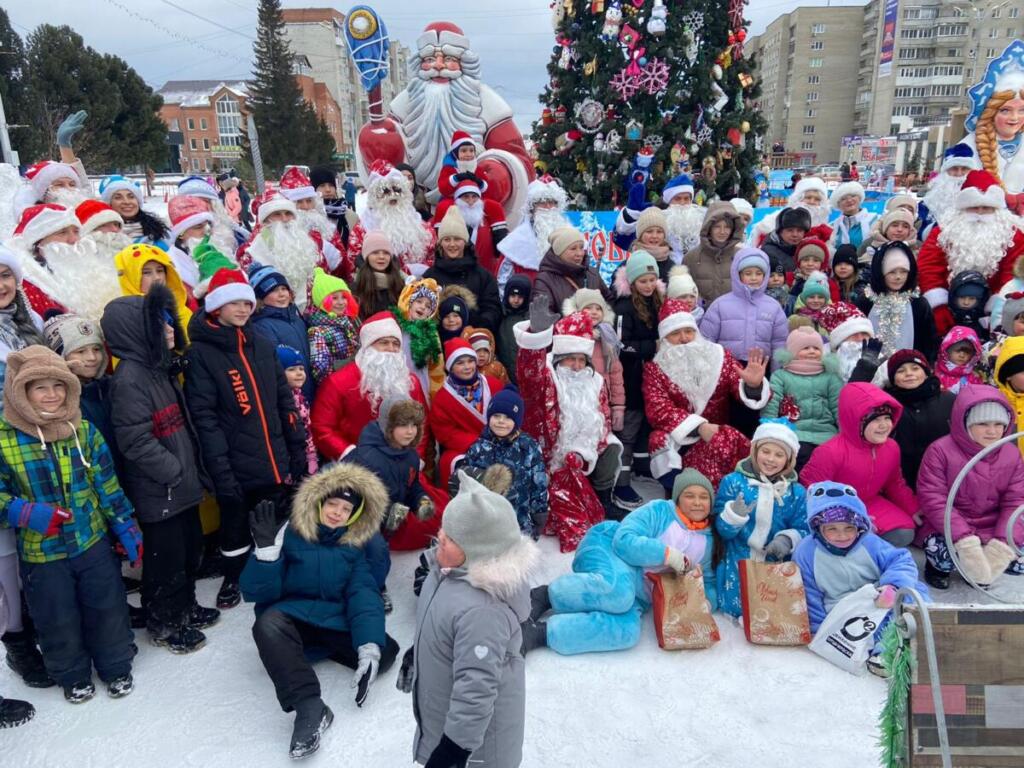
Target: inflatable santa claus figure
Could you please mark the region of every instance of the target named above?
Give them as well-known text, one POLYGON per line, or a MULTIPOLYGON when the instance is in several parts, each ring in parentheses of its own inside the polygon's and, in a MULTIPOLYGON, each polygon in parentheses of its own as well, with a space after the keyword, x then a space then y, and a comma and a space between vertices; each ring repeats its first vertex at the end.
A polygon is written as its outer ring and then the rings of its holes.
POLYGON ((387 117, 374 117, 361 130, 358 140, 360 169, 370 169, 376 160, 384 160, 393 165, 405 162, 414 166, 417 180, 431 188, 428 197, 433 204, 438 201, 437 181, 456 131, 463 131, 485 150, 477 158, 476 173, 488 183, 488 197, 502 204, 512 226, 518 222, 528 185, 534 174, 531 161, 509 105, 493 90, 480 81, 480 59, 459 27, 449 22, 435 22, 428 25, 418 39, 409 61, 410 84, 392 100, 387 117))
POLYGON ((458 174, 452 178, 456 185, 453 191, 453 198, 447 198, 441 201, 436 210, 433 223, 437 228, 453 204, 459 211, 469 230, 478 264, 492 274, 496 274, 499 262, 497 247, 508 233, 504 210, 498 203, 484 197, 488 185, 472 173, 467 172, 458 174))
POLYGON ((370 170, 367 194, 357 200, 357 210, 359 222, 352 230, 349 238, 347 259, 353 266, 361 256, 363 239, 366 232, 377 230, 385 232, 388 236, 394 252, 406 272, 418 277, 433 263, 433 254, 436 238, 433 227, 424 221, 414 206, 412 186, 401 172, 385 161, 377 161, 370 170))
POLYGON ((992 294, 996 295, 1013 276, 1013 267, 1018 257, 1024 253, 1024 233, 1021 219, 1008 211, 1004 192, 997 179, 986 170, 975 170, 968 173, 956 198, 956 211, 949 213, 941 223, 933 227, 917 258, 919 288, 933 309, 939 334, 944 334, 953 326, 953 318, 947 307, 949 284, 956 275, 971 270, 980 272, 987 280, 992 294))
POLYGON ((316 243, 326 265, 325 271, 338 275, 347 280, 353 278, 354 266, 343 262, 343 255, 348 248, 342 242, 336 225, 328 219, 323 201, 310 180, 298 167, 292 166, 281 177, 279 191, 282 196, 295 204, 297 222, 316 243))
POLYGON ((497 246, 502 257, 497 275, 500 290, 504 295, 504 286, 513 274, 527 274, 532 282, 539 268, 540 262, 549 247, 548 236, 557 229, 572 226, 565 213, 568 204, 567 195, 559 182, 548 174, 530 183, 527 190, 527 200, 521 221, 497 246))

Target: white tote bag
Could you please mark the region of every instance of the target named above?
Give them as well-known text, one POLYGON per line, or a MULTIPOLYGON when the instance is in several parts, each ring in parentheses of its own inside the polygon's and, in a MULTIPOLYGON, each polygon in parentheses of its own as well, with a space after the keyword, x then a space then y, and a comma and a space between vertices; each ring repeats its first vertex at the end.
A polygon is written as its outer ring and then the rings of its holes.
POLYGON ((889 609, 877 607, 874 602, 878 594, 876 586, 868 584, 843 598, 834 606, 820 626, 809 646, 811 650, 842 669, 857 676, 866 673, 866 661, 874 645, 874 634, 885 618, 889 609))

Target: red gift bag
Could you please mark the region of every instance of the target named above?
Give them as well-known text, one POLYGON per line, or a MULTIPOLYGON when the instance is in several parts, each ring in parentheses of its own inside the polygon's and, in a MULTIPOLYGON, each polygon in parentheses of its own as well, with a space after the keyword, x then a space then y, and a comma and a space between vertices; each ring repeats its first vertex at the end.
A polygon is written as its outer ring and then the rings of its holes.
POLYGON ((794 562, 770 563, 746 559, 739 561, 739 571, 744 629, 748 641, 755 644, 786 646, 807 645, 811 639, 806 599, 800 570, 794 562))
POLYGON ((718 626, 711 614, 710 606, 705 596, 702 570, 699 566, 680 576, 672 572, 647 573, 646 577, 652 584, 653 619, 659 646, 665 650, 698 649, 707 648, 720 640, 718 626))
POLYGON ((565 552, 574 551, 588 529, 604 520, 604 509, 583 472, 580 464, 571 453, 564 466, 554 472, 550 477, 548 493, 549 505, 549 515, 544 534, 558 536, 560 551, 565 552))

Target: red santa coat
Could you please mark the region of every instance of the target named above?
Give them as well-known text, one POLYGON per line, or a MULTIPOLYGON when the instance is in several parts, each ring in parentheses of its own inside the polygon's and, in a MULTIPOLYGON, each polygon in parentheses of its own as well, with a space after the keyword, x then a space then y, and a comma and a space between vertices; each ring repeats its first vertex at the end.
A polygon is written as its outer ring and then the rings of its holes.
MULTIPOLYGON (((947 305, 949 284, 954 276, 950 273, 947 255, 938 242, 941 229, 937 223, 931 230, 917 256, 918 284, 920 291, 932 307, 939 336, 945 335, 955 324, 947 305)), ((1013 278, 1013 267, 1019 257, 1024 254, 1024 231, 1018 229, 1011 244, 1000 261, 994 273, 987 278, 992 295, 998 294, 1002 287, 1013 278)))
POLYGON ((463 456, 469 448, 479 437, 486 423, 486 411, 492 396, 502 389, 502 382, 492 377, 481 374, 482 402, 483 411, 479 412, 460 395, 446 378, 444 384, 433 397, 430 416, 430 430, 440 446, 441 452, 439 471, 439 483, 442 488, 446 488, 454 463, 463 456))
MULTIPOLYGON (((430 236, 428 243, 418 258, 411 257, 409 253, 397 253, 403 271, 414 274, 409 268, 409 264, 415 262, 423 265, 416 274, 420 274, 433 264, 434 258, 434 251, 436 244, 436 232, 429 222, 420 222, 430 236)), ((361 221, 351 228, 345 262, 345 269, 350 269, 354 275, 356 265, 361 257, 363 240, 367 231, 361 221)))
POLYGON ((649 441, 652 474, 659 477, 673 470, 691 467, 699 470, 716 486, 724 476, 735 469, 735 464, 749 455, 750 444, 746 437, 728 425, 730 401, 734 399, 755 410, 763 408, 772 397, 767 377, 763 382, 760 399, 754 401, 744 391, 737 364, 731 353, 715 343, 719 373, 716 387, 703 409, 696 409, 685 392, 653 361, 644 364, 642 388, 646 414, 652 429, 649 441), (719 433, 709 442, 702 441, 697 430, 703 423, 720 424, 719 433), (686 454, 679 453, 686 447, 686 454))
MULTIPOLYGON (((494 231, 507 231, 507 224, 504 210, 500 204, 493 200, 483 198, 484 214, 480 224, 471 232, 471 238, 477 258, 478 264, 493 275, 497 275, 499 265, 502 259, 494 242, 494 231)), ((456 202, 451 198, 445 198, 440 201, 436 209, 432 223, 434 227, 438 227, 448 210, 456 202)))
MULTIPOLYGON (((351 363, 328 375, 318 387, 311 414, 312 431, 317 450, 329 461, 337 461, 355 447, 363 428, 378 416, 377 407, 372 407, 369 399, 360 393, 361 371, 355 363, 351 363)), ((422 404, 426 411, 428 406, 418 379, 410 374, 410 398, 422 404)), ((421 456, 426 442, 425 438, 420 445, 421 456)))
POLYGON ((41 317, 45 317, 47 312, 53 311, 60 314, 65 314, 67 310, 41 289, 27 280, 23 280, 21 287, 29 304, 30 308, 41 317))

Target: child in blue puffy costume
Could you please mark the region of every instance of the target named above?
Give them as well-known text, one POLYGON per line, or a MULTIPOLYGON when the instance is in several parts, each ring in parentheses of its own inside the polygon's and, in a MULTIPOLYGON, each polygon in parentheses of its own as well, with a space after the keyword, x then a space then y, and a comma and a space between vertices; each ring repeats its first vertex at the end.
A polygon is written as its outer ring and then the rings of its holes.
MULTIPOLYGON (((909 551, 892 545, 871 531, 872 525, 865 506, 851 486, 828 481, 812 484, 807 491, 807 519, 812 535, 800 542, 792 559, 800 569, 805 589, 811 631, 816 632, 827 615, 839 601, 867 584, 874 584, 879 590, 876 606, 888 608, 894 604, 896 590, 903 587, 915 588, 926 600, 929 596, 927 587, 918 581, 918 569, 909 551)), ((875 674, 885 675, 876 650, 868 661, 868 669, 875 674)), ((884 626, 884 622, 876 632, 876 642, 884 626)))
POLYGON ((706 596, 714 611, 717 601, 711 563, 713 544, 710 516, 714 488, 705 477, 694 469, 686 469, 675 478, 673 493, 676 503, 662 500, 651 501, 631 513, 620 523, 608 521, 591 528, 581 541, 573 561, 573 573, 562 576, 550 584, 533 589, 531 617, 523 626, 525 650, 546 645, 562 655, 628 649, 637 643, 640 636, 642 615, 651 605, 650 588, 644 573, 671 570, 682 573, 698 565, 702 566, 706 596), (555 611, 546 621, 538 621, 547 610, 555 611))
POLYGON ((715 505, 715 528, 724 545, 724 554, 717 566, 717 589, 721 611, 736 617, 742 613, 738 562, 744 559, 762 561, 787 559, 803 536, 808 534, 804 510, 805 490, 798 483, 794 468, 799 446, 798 436, 787 419, 766 419, 759 425, 752 439, 750 457, 739 463, 735 471, 723 478, 718 490, 715 505))

